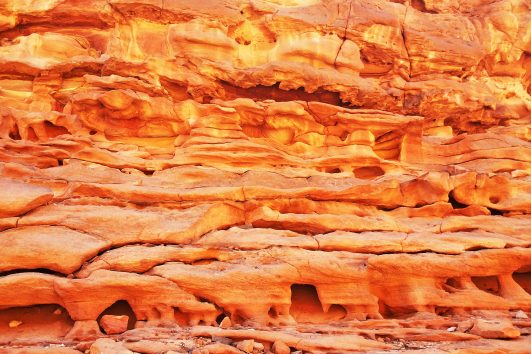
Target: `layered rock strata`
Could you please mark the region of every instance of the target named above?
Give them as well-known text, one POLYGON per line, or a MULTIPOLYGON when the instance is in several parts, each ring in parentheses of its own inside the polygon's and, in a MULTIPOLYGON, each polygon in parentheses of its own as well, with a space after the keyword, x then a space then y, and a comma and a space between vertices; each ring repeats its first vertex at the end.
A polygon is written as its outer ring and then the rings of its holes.
POLYGON ((2 0, 0 10, 0 352, 13 353, 303 353, 395 352, 413 350, 417 353, 526 353, 529 349, 531 293, 531 7, 525 0, 462 1, 400 0, 234 0, 212 1, 162 0, 57 0, 35 1, 2 0))

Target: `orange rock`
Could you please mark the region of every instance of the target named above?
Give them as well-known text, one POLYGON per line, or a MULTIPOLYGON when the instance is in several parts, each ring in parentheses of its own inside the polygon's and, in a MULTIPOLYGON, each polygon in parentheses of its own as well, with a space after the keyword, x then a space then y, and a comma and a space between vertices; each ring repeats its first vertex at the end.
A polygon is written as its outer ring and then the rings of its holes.
POLYGON ((236 346, 237 348, 246 353, 252 353, 254 348, 254 340, 250 339, 252 340, 245 340, 237 343, 236 346))
POLYGON ((119 334, 125 332, 128 328, 128 324, 129 318, 128 316, 124 316, 104 315, 100 320, 100 325, 103 329, 106 334, 119 334))
POLYGON ((473 327, 470 329, 470 333, 479 335, 484 338, 497 339, 505 339, 516 338, 520 336, 520 331, 513 326, 511 322, 503 319, 501 320, 489 320, 477 319, 474 323, 473 327))
POLYGON ((231 317, 224 317, 220 324, 220 328, 226 329, 231 327, 232 325, 230 318, 231 317))
POLYGON ((233 0, 213 1, 91 0, 3 1, 0 13, 0 347, 13 352, 234 352, 369 352, 402 351, 467 353, 481 351, 528 353, 531 303, 531 121, 531 17, 524 1, 340 0, 233 0))
POLYGON ((290 348, 284 343, 280 341, 275 341, 273 344, 272 349, 273 353, 276 354, 290 354, 291 352, 290 348))
POLYGON ((29 269, 44 268, 68 274, 78 269, 87 260, 93 257, 111 244, 93 236, 75 231, 64 227, 42 226, 31 226, 11 229, 0 233, 0 247, 11 250, 4 256, 0 266, 0 271, 6 271, 16 269, 29 269))
POLYGON ((0 217, 5 217, 18 216, 47 203, 52 200, 53 194, 51 189, 44 187, 22 183, 16 181, 4 179, 0 179, 0 188, 3 192, 0 202, 0 217))

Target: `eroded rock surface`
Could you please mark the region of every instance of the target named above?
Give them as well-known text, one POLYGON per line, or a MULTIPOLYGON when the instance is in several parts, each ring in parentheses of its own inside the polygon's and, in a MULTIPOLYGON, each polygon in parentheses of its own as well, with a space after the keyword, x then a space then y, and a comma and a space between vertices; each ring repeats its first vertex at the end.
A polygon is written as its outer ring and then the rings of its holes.
POLYGON ((531 273, 531 6, 526 0, 225 0, 221 1, 155 0, 4 0, 0 2, 0 338, 1 353, 339 353, 362 352, 471 353, 528 353, 530 347, 531 273))

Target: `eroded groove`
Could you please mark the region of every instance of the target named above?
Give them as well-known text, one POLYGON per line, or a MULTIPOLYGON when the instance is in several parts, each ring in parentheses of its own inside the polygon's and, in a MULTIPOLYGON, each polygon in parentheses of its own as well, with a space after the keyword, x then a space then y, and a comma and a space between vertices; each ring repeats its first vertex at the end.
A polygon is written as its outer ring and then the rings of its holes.
POLYGON ((351 104, 342 100, 339 93, 319 89, 314 92, 306 92, 304 88, 295 89, 281 89, 279 83, 269 86, 259 85, 249 88, 245 88, 232 85, 230 83, 222 82, 221 85, 225 92, 224 99, 231 100, 239 98, 249 98, 257 101, 272 100, 279 102, 299 101, 314 102, 319 102, 342 107, 350 107, 351 104))

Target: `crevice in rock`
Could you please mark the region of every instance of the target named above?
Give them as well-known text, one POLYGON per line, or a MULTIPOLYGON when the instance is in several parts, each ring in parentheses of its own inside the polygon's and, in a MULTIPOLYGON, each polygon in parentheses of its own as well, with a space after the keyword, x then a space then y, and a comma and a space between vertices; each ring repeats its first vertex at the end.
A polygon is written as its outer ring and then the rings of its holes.
POLYGON ((447 292, 450 293, 454 293, 460 289, 462 289, 461 283, 460 279, 456 278, 448 278, 442 285, 442 289, 447 292))
MULTIPOLYGON (((409 6, 406 5, 405 14, 404 12, 404 17, 401 22, 401 31, 402 39, 407 58, 406 58, 409 64, 408 71, 408 78, 411 79, 412 73, 412 67, 411 58, 407 44, 406 36, 405 31, 405 25, 409 6)), ((405 98, 406 92, 407 91, 403 90, 403 102, 405 102, 405 98)))
POLYGON ((399 307, 395 306, 390 306, 383 301, 379 299, 378 304, 379 312, 383 318, 388 319, 400 318, 406 316, 419 312, 414 308, 410 306, 399 307))
POLYGON ((494 295, 496 295, 500 296, 500 284, 497 276, 474 276, 472 277, 471 278, 472 282, 476 285, 478 289, 485 291, 494 295))
POLYGON ((73 327, 74 323, 65 308, 57 304, 44 304, 24 307, 14 307, 0 310, 0 345, 18 341, 21 342, 25 341, 30 342, 37 340, 39 341, 54 342, 60 341, 70 330, 73 327))
POLYGON ((127 316, 128 318, 127 326, 127 330, 134 329, 137 319, 135 314, 128 302, 125 300, 118 300, 113 304, 106 309, 98 316, 97 321, 100 325, 100 329, 104 332, 104 328, 101 323, 102 317, 107 315, 116 316, 127 316))
POLYGON ((421 12, 434 14, 438 12, 431 10, 429 10, 427 9, 424 0, 411 0, 411 7, 421 12))
POLYGON ((230 316, 227 313, 223 312, 217 316, 216 319, 216 323, 219 325, 221 325, 222 321, 226 318, 229 318, 230 320, 230 316))
MULTIPOLYGON (((523 289, 529 294, 531 295, 531 273, 530 271, 526 271, 522 272, 518 270, 514 272, 512 276, 515 282, 523 289)), ((525 267, 524 269, 521 270, 525 270, 525 267)))
POLYGON ((307 284, 293 284, 291 287, 291 300, 290 315, 299 323, 326 323, 344 318, 347 314, 346 308, 338 304, 334 304, 329 307, 328 311, 324 311, 315 286, 307 284))
POLYGON ((342 173, 342 170, 340 168, 336 167, 329 167, 324 169, 324 172, 332 174, 342 173))
POLYGON ((495 215, 502 216, 504 215, 504 211, 502 210, 491 208, 487 207, 487 208, 490 212, 491 215, 495 215))
POLYGON ((367 179, 369 180, 374 179, 381 176, 385 174, 385 172, 381 167, 377 166, 366 166, 362 167, 354 168, 353 173, 356 178, 363 179, 367 179))
POLYGON ((248 98, 259 101, 268 100, 273 100, 278 102, 299 101, 303 101, 312 102, 310 101, 320 102, 342 107, 348 107, 351 105, 342 101, 339 93, 319 89, 311 93, 306 92, 303 87, 295 90, 282 90, 279 83, 269 86, 258 85, 253 87, 245 88, 239 87, 223 81, 222 80, 221 84, 225 92, 225 100, 231 100, 239 98, 248 98))
POLYGON ((333 65, 334 65, 335 68, 336 66, 337 59, 341 51, 343 46, 347 39, 347 36, 349 23, 352 7, 352 1, 354 0, 351 0, 349 4, 349 8, 347 16, 346 23, 343 36, 342 42, 335 56, 333 65))
POLYGON ((378 311, 383 318, 388 318, 392 317, 393 314, 390 308, 382 299, 378 299, 378 311))
POLYGON ((456 200, 454 195, 453 190, 449 192, 448 197, 448 202, 452 205, 453 209, 462 209, 467 207, 470 206, 459 202, 456 200))
POLYGON ((188 91, 188 87, 183 84, 174 81, 165 77, 160 77, 159 80, 162 86, 169 94, 173 100, 177 102, 182 101, 189 99, 195 99, 188 91))
POLYGON ((190 325, 190 316, 186 313, 182 311, 177 307, 174 307, 174 317, 175 321, 179 326, 186 327, 190 325))
POLYGON ((9 276, 9 275, 25 273, 38 273, 52 275, 59 277, 66 277, 67 275, 62 273, 45 268, 36 268, 34 269, 16 269, 3 272, 0 272, 0 277, 9 276))
POLYGON ((453 313, 453 309, 452 307, 440 306, 435 306, 434 313, 439 316, 447 316, 452 314, 453 313))

